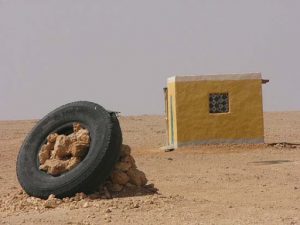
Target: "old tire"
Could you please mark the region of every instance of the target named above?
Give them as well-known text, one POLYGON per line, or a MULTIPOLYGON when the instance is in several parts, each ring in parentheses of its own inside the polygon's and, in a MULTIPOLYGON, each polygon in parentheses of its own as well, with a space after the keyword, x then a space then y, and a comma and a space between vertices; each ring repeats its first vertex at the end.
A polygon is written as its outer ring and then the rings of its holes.
POLYGON ((112 170, 115 163, 118 159, 122 142, 122 135, 118 120, 115 114, 107 111, 99 105, 91 102, 81 101, 67 104, 62 106, 51 112, 42 119, 36 125, 28 135, 21 146, 16 165, 17 177, 21 186, 29 195, 42 198, 47 198, 51 193, 60 198, 73 195, 78 192, 90 193, 102 183, 106 180, 112 170), (82 162, 72 170, 57 177, 52 176, 40 170, 39 165, 38 154, 42 145, 46 142, 46 137, 52 132, 65 133, 71 128, 73 122, 79 122, 90 131, 90 135, 91 141, 88 153, 82 162))

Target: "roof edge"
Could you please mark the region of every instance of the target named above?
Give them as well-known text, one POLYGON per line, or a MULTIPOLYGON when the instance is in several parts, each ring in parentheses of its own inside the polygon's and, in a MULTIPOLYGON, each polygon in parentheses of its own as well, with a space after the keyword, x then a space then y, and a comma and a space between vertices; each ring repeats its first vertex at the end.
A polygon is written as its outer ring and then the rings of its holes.
POLYGON ((169 77, 167 81, 169 82, 167 83, 178 82, 199 81, 209 80, 213 81, 222 80, 262 80, 262 78, 261 73, 245 73, 237 74, 239 73, 235 74, 224 74, 204 75, 193 75, 175 76, 169 77))

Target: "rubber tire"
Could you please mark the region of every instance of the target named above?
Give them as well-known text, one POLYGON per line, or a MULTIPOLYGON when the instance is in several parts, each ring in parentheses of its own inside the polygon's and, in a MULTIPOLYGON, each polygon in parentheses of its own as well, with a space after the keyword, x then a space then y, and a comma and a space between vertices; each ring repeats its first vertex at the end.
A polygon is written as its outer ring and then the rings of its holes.
POLYGON ((105 181, 110 174, 119 156, 122 143, 122 135, 118 120, 115 114, 107 111, 101 106, 91 102, 81 101, 67 104, 62 106, 51 112, 42 119, 36 125, 28 135, 21 146, 17 161, 16 167, 17 177, 20 184, 28 195, 46 199, 51 193, 60 198, 74 195, 75 193, 82 192, 89 193, 95 190, 99 185, 105 181), (46 139, 49 134, 55 132, 61 132, 71 128, 73 122, 79 122, 89 130, 91 139, 90 147, 88 153, 82 162, 70 171, 56 177, 50 175, 40 170, 39 169, 38 154, 42 145, 46 142, 46 139))

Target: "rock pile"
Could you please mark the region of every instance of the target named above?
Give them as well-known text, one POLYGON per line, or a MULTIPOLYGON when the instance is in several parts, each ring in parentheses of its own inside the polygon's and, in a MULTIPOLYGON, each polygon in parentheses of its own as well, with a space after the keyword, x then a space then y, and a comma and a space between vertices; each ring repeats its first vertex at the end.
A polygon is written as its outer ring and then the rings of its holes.
MULTIPOLYGON (((40 170, 42 170, 53 176, 58 176, 76 167, 84 158, 88 151, 90 140, 89 131, 85 129, 78 123, 73 123, 73 133, 66 135, 63 134, 59 135, 55 133, 51 134, 47 137, 47 143, 42 146, 39 154, 40 170)), ((134 159, 131 154, 131 148, 127 145, 122 145, 119 159, 115 165, 113 170, 110 176, 103 185, 99 188, 99 192, 107 198, 111 197, 110 192, 120 192, 126 187, 130 189, 144 187, 147 183, 147 179, 145 175, 142 171, 138 170, 134 159)), ((157 191, 151 183, 146 189, 153 192, 157 191)))
POLYGON ((131 155, 131 148, 127 145, 122 145, 120 156, 119 160, 118 161, 115 165, 110 177, 105 184, 105 185, 108 189, 109 190, 115 192, 121 191, 124 187, 130 187, 134 186, 141 187, 145 186, 147 182, 147 177, 146 179, 145 173, 137 169, 134 158, 131 155))
POLYGON ((79 123, 73 123, 73 130, 74 132, 69 135, 65 135, 63 134, 59 135, 56 133, 50 134, 47 138, 47 143, 43 145, 39 153, 40 170, 42 170, 53 176, 57 176, 72 169, 78 165, 83 159, 87 153, 90 141, 89 132, 87 129, 82 128, 79 123))

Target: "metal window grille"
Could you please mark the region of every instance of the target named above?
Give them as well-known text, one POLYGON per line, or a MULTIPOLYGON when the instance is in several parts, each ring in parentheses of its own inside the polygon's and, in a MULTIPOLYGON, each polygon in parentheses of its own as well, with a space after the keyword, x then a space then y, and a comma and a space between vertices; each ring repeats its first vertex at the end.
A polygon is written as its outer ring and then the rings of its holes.
POLYGON ((228 113, 229 111, 229 94, 227 93, 213 93, 209 94, 209 112, 212 113, 228 113))

